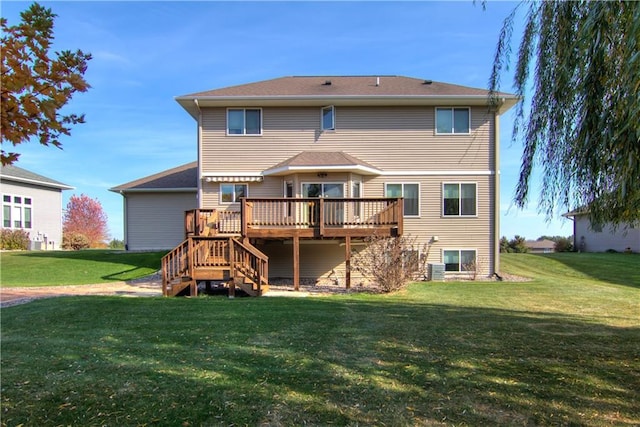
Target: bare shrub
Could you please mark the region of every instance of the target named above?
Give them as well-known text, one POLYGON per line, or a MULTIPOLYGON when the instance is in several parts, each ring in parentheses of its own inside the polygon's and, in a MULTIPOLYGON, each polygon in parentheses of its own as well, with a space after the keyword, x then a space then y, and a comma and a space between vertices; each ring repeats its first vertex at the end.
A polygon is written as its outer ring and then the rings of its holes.
POLYGON ((462 265, 463 270, 469 275, 469 279, 474 281, 477 280, 478 276, 481 272, 485 270, 490 260, 486 257, 480 257, 476 256, 474 259, 469 262, 462 265))
POLYGON ((373 235, 365 240, 366 246, 363 250, 354 254, 352 258, 352 269, 358 272, 368 279, 373 281, 386 293, 397 291, 405 287, 410 281, 424 277, 428 252, 430 245, 426 244, 421 247, 415 243, 417 239, 403 236, 397 237, 382 237, 373 235))
POLYGON ((63 233, 63 240, 62 247, 66 249, 77 250, 86 249, 90 247, 90 243, 88 238, 84 234, 71 232, 69 233, 63 233))

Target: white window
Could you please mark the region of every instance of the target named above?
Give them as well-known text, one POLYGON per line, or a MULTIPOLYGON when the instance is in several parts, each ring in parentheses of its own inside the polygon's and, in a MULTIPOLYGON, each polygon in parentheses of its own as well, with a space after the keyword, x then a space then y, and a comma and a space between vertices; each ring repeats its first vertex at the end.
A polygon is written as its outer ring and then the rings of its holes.
POLYGON ((227 109, 227 135, 261 135, 262 127, 262 109, 227 109))
POLYGON ((28 229, 32 229, 32 198, 5 194, 3 195, 2 226, 5 228, 28 229))
POLYGON ((419 216, 419 184, 415 183, 387 183, 385 187, 385 196, 391 198, 397 198, 404 197, 404 216, 415 217, 419 216))
POLYGON ((457 250, 443 250, 443 262, 445 265, 445 272, 457 272, 476 271, 476 250, 457 250))
POLYGON ((248 193, 248 184, 220 184, 221 203, 230 203, 239 202, 241 197, 247 197, 248 193))
POLYGON ((332 106, 328 106, 321 109, 321 126, 322 130, 335 130, 335 108, 332 106))
POLYGON ((476 216, 477 212, 477 187, 475 183, 443 183, 443 216, 476 216))
POLYGON ((470 134, 470 109, 465 107, 463 108, 436 108, 436 134, 470 134))

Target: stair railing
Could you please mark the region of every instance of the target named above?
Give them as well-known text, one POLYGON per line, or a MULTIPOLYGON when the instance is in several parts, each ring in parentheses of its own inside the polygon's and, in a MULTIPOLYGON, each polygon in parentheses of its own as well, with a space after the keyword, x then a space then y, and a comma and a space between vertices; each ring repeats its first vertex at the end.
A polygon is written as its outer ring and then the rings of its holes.
POLYGON ((168 296, 169 287, 170 283, 174 280, 190 274, 189 247, 191 243, 191 239, 187 239, 164 256, 161 261, 163 294, 164 296, 168 296))

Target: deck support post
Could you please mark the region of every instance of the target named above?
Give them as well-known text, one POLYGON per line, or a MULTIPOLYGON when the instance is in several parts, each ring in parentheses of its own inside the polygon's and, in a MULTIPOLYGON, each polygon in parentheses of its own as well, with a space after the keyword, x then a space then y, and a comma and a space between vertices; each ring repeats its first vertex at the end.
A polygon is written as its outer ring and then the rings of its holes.
POLYGON ((300 282, 300 252, 300 245, 299 236, 293 236, 293 272, 294 290, 299 292, 300 282))
POLYGON ((345 239, 345 288, 350 290, 351 284, 351 237, 347 236, 345 239))

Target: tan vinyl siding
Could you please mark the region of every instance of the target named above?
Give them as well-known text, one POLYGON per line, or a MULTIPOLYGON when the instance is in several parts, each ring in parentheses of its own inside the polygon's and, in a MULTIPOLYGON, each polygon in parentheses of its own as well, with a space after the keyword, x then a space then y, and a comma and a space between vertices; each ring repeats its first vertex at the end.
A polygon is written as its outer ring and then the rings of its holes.
MULTIPOLYGON (((320 107, 289 108, 264 107, 262 136, 226 136, 226 108, 203 108, 202 116, 201 174, 230 173, 260 173, 304 151, 343 151, 381 170, 381 176, 360 176, 356 174, 331 172, 321 178, 316 174, 294 174, 284 177, 265 176, 263 183, 249 183, 249 197, 282 197, 284 180, 293 181, 295 194, 299 196, 302 182, 345 182, 345 196, 349 198, 351 190, 350 180, 362 180, 362 197, 384 197, 385 183, 418 183, 420 187, 420 214, 418 218, 404 218, 404 234, 418 239, 417 244, 429 243, 434 235, 440 239, 431 246, 428 262, 442 262, 443 249, 474 249, 481 264, 482 275, 493 274, 495 188, 493 114, 484 107, 471 107, 471 131, 469 135, 435 135, 435 106, 411 107, 344 107, 336 106, 336 131, 320 131, 320 107), (477 215, 473 217, 442 217, 442 186, 444 182, 477 183, 477 215)), ((326 277, 334 269, 344 274, 344 247, 337 241, 330 244, 301 244, 300 277, 326 277)), ((262 247, 270 258, 270 276, 292 277, 291 243, 271 242, 262 247)), ((239 204, 219 205, 219 184, 202 182, 203 192, 201 207, 239 210, 239 204)))
POLYGON ((239 171, 249 171, 260 172, 302 151, 344 151, 383 170, 489 170, 492 166, 493 151, 490 147, 492 131, 491 125, 492 115, 484 108, 471 108, 471 135, 435 135, 434 126, 435 106, 419 107, 336 107, 336 130, 320 132, 320 109, 315 107, 301 108, 263 108, 263 134, 259 136, 226 136, 226 108, 203 108, 202 155, 203 173, 239 171))
MULTIPOLYGON (((345 268, 344 264, 345 252, 344 246, 340 246, 341 241, 335 240, 316 241, 306 240, 301 240, 300 245, 300 278, 308 280, 328 279, 334 269, 343 278, 345 268)), ((256 246, 269 257, 269 275, 271 279, 285 278, 289 279, 293 277, 293 269, 292 260, 293 246, 290 241, 275 241, 256 246)))
POLYGON ((175 247, 185 239, 184 220, 184 211, 197 208, 196 193, 150 192, 152 193, 130 193, 126 195, 125 206, 127 221, 127 227, 125 238, 128 250, 145 250, 168 249, 175 247))

